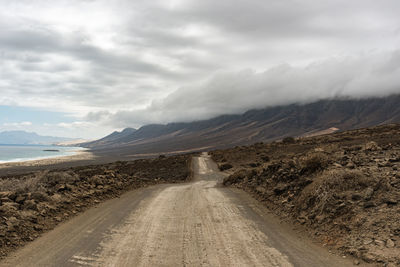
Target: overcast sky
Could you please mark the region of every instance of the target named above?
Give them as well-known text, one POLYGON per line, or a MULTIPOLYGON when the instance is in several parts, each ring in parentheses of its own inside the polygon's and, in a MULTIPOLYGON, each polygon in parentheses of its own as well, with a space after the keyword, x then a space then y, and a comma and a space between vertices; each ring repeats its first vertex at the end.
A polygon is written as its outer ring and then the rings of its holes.
POLYGON ((124 127, 138 127, 144 124, 203 119, 222 114, 240 113, 249 109, 292 103, 302 103, 339 96, 362 97, 387 95, 400 92, 400 0, 326 0, 322 1, 308 0, 159 0, 146 1, 142 0, 56 0, 0 0, 0 130, 22 130, 35 131, 41 134, 74 137, 97 138, 124 127))

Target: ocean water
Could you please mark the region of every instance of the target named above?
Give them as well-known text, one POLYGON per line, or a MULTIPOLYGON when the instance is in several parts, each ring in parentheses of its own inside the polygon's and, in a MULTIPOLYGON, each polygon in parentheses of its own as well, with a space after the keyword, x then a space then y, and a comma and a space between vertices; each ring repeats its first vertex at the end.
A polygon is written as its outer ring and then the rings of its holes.
POLYGON ((65 147, 55 146, 33 145, 0 145, 0 163, 11 162, 16 162, 32 160, 51 158, 56 157, 73 155, 80 151, 85 150, 84 148, 76 147, 65 147), (55 152, 51 151, 45 151, 43 150, 59 150, 55 152))

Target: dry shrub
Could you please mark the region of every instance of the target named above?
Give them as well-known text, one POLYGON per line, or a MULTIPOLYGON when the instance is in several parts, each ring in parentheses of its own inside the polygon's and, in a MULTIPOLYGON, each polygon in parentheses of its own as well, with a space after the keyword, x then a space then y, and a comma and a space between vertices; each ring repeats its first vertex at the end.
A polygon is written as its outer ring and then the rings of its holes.
POLYGON ((223 171, 233 168, 233 167, 232 165, 228 163, 223 163, 225 164, 220 164, 219 167, 220 170, 223 171))
POLYGON ((52 186, 56 185, 57 184, 64 184, 73 183, 79 179, 78 175, 73 172, 69 171, 62 171, 60 172, 45 172, 37 173, 36 176, 40 183, 46 184, 52 186))
POLYGON ((20 193, 37 192, 42 192, 46 191, 46 188, 58 184, 63 184, 72 183, 80 178, 75 173, 71 172, 56 172, 42 171, 20 178, 16 178, 4 179, 0 180, 0 191, 8 191, 20 193))
POLYGON ((23 193, 40 191, 44 190, 44 186, 40 184, 36 176, 29 176, 31 177, 27 177, 15 179, 16 178, 9 179, 5 179, 0 181, 0 191, 10 191, 12 192, 23 193))
POLYGON ((321 153, 317 152, 319 153, 313 153, 309 154, 302 158, 301 163, 302 169, 302 173, 306 173, 309 174, 326 169, 328 167, 329 163, 329 159, 326 154, 321 153))
POLYGON ((283 138, 282 142, 285 144, 292 144, 296 142, 295 138, 288 136, 290 137, 287 137, 283 138))
POLYGON ((223 185, 228 185, 236 183, 240 183, 243 180, 254 176, 255 175, 255 171, 253 170, 248 170, 242 169, 238 171, 227 177, 225 177, 223 181, 223 185))
POLYGON ((365 176, 361 171, 353 170, 346 170, 340 169, 342 170, 332 170, 324 172, 318 180, 319 182, 314 185, 318 184, 319 191, 343 192, 344 191, 356 191, 361 190, 369 186, 373 186, 376 182, 375 178, 365 176))
POLYGON ((313 182, 304 189, 299 198, 299 203, 302 203, 303 210, 312 207, 317 210, 323 211, 327 205, 335 203, 339 195, 343 195, 347 191, 353 192, 362 190, 368 187, 374 187, 377 181, 374 178, 365 176, 362 172, 354 170, 329 170, 316 177, 313 182))

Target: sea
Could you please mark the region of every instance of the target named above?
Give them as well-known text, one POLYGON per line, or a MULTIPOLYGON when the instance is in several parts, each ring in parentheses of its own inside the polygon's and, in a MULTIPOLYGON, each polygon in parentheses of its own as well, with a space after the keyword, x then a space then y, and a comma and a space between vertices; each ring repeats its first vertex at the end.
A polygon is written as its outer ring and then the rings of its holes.
POLYGON ((33 160, 44 159, 63 156, 68 156, 73 155, 80 151, 85 150, 84 148, 78 147, 49 146, 41 145, 0 145, 0 163, 17 162, 33 160))

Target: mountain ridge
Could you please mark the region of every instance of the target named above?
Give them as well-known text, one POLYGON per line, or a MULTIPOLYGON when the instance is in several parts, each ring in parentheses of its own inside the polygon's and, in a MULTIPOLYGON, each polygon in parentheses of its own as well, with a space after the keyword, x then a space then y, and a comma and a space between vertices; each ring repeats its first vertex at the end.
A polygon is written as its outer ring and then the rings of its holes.
POLYGON ((383 124, 400 122, 400 94, 387 97, 363 99, 341 99, 321 100, 307 104, 294 104, 247 111, 242 114, 230 115, 223 115, 207 120, 188 122, 161 124, 152 124, 143 126, 133 132, 115 139, 108 136, 99 140, 109 139, 108 143, 95 141, 81 145, 90 148, 99 152, 112 151, 121 155, 126 154, 166 153, 181 151, 203 150, 249 144, 257 142, 273 141, 288 136, 302 136, 327 131, 346 130, 383 124))
POLYGON ((38 134, 34 132, 30 132, 19 130, 13 130, 9 131, 4 131, 0 132, 0 144, 7 145, 50 145, 62 142, 75 140, 72 138, 61 137, 47 136, 43 136, 38 134))

